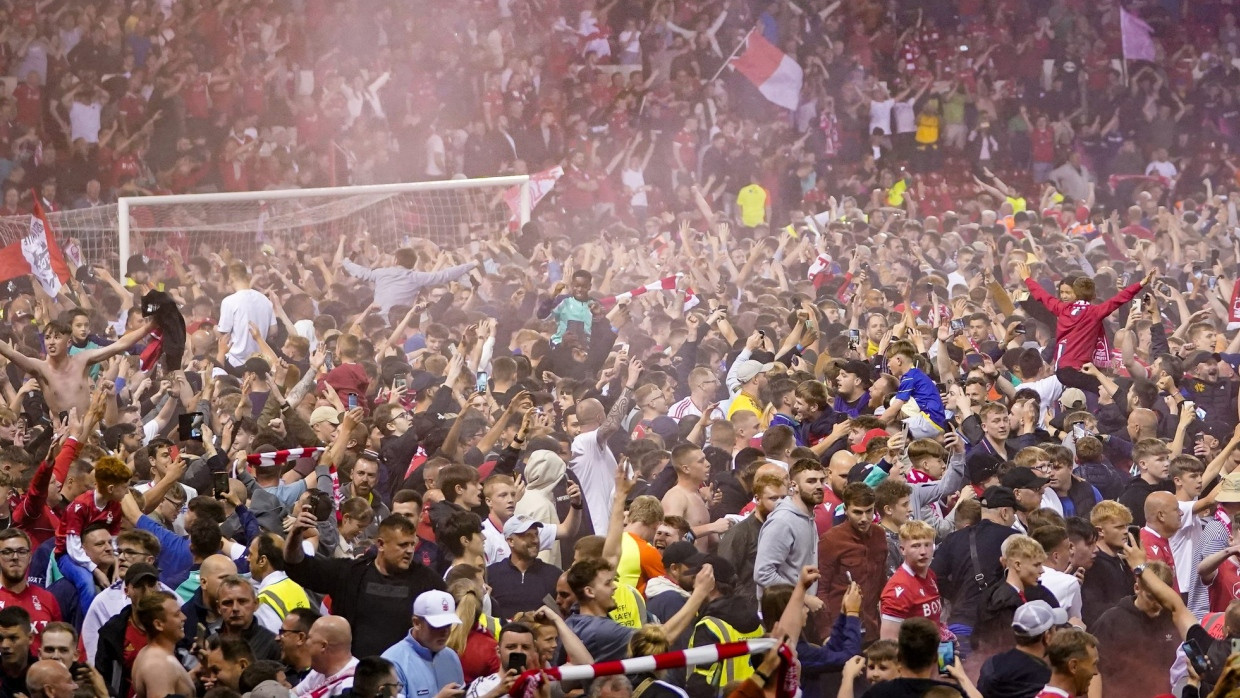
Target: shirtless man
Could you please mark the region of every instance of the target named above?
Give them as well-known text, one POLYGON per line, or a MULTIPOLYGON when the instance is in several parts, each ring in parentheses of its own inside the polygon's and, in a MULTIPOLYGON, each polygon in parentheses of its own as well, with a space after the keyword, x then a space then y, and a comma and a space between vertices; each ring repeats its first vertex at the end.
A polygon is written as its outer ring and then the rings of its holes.
POLYGON ((49 322, 44 329, 47 358, 43 360, 24 355, 7 343, 0 342, 0 355, 36 377, 53 417, 76 406, 79 414, 85 414, 90 403, 91 383, 89 373, 92 366, 127 351, 149 333, 152 324, 149 319, 139 327, 126 333, 110 346, 86 350, 70 356, 69 349, 72 338, 72 329, 58 321, 49 322))
POLYGON ((705 487, 710 475, 710 466, 702 449, 692 444, 683 444, 672 449, 671 462, 677 474, 677 483, 663 496, 662 503, 665 517, 679 516, 685 519, 693 531, 696 547, 703 552, 711 552, 717 544, 718 535, 727 531, 732 525, 732 521, 725 516, 711 523, 708 505, 700 490, 705 487))
POLYGON ((177 659, 175 653, 176 644, 184 637, 185 615, 176 596, 169 592, 155 591, 140 599, 136 612, 137 619, 150 641, 136 656, 132 670, 134 698, 162 698, 174 694, 190 697, 195 696, 195 688, 190 676, 177 659))

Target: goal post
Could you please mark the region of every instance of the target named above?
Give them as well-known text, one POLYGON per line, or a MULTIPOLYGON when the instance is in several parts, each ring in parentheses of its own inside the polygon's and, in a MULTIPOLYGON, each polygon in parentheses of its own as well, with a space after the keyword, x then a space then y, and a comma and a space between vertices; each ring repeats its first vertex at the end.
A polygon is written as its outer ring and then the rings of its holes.
MULTIPOLYGON (((280 239, 294 246, 303 241, 328 241, 334 246, 340 236, 368 232, 372 242, 387 252, 409 243, 411 238, 421 238, 451 249, 491 235, 514 223, 522 225, 530 220, 534 203, 529 175, 486 178, 288 190, 121 197, 116 204, 46 212, 48 224, 70 261, 105 267, 124 276, 126 262, 132 254, 152 252, 159 257, 158 248, 164 245, 177 250, 186 258, 228 248, 237 259, 258 260, 264 243, 280 239)), ((0 217, 0 246, 11 244, 29 234, 31 215, 0 217)))
POLYGON ((190 249, 205 245, 232 243, 229 249, 240 259, 255 259, 264 240, 279 236, 306 239, 330 239, 364 229, 381 248, 394 249, 412 237, 429 239, 437 244, 450 246, 467 243, 471 228, 482 228, 491 233, 515 220, 519 226, 530 220, 533 206, 530 177, 524 175, 469 179, 302 189, 122 197, 116 203, 116 251, 122 275, 128 258, 157 242, 162 235, 179 235, 190 249), (515 214, 508 200, 516 188, 515 214))

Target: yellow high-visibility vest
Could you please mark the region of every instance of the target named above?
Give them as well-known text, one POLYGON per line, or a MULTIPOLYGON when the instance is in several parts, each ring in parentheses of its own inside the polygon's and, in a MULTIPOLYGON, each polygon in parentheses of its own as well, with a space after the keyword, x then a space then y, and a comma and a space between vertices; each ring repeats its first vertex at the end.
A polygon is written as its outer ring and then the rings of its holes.
MULTIPOLYGON (((700 665, 694 668, 694 673, 703 676, 712 687, 721 690, 732 683, 745 680, 754 673, 749 656, 745 655, 708 665, 700 665)), ((715 637, 715 642, 727 643, 762 637, 763 631, 761 625, 751 632, 743 633, 717 617, 705 616, 696 624, 694 638, 696 640, 696 628, 704 628, 715 637)), ((690 641, 690 648, 695 647, 694 640, 690 641)))

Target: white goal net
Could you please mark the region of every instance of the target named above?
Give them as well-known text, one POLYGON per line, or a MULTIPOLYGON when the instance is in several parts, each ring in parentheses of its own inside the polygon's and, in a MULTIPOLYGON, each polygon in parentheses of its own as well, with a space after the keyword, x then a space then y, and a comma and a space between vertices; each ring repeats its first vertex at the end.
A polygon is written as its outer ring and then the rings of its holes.
MULTIPOLYGON (((130 255, 170 248, 187 257, 204 256, 227 249, 239 260, 257 259, 262 245, 280 240, 291 250, 303 242, 312 242, 329 255, 341 236, 354 237, 366 232, 381 250, 391 251, 418 237, 451 248, 467 245, 471 239, 488 238, 514 222, 523 223, 529 220, 529 179, 526 175, 436 182, 255 192, 198 194, 124 198, 116 204, 86 209, 54 211, 46 217, 66 256, 80 255, 83 262, 122 272, 121 265, 130 255)), ((28 234, 30 216, 0 217, 0 243, 7 244, 28 234)))

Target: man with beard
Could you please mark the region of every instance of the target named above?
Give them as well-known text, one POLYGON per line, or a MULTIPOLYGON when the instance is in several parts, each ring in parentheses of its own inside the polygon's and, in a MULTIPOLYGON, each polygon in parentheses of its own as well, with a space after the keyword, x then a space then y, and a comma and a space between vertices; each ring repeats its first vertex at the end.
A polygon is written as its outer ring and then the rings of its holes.
MULTIPOLYGON (((48 623, 62 619, 59 605, 53 594, 46 590, 28 583, 27 574, 31 558, 31 543, 27 534, 19 529, 10 528, 0 531, 0 608, 21 607, 28 613, 36 636, 48 623)), ((33 652, 38 650, 37 638, 34 642, 33 652)))
POLYGON ((858 584, 863 594, 861 620, 865 633, 874 638, 879 630, 879 600, 886 578, 887 543, 884 529, 873 524, 876 498, 874 491, 863 483, 852 483, 844 489, 843 500, 846 523, 832 527, 818 542, 818 554, 821 577, 819 581, 818 594, 827 611, 820 619, 819 630, 825 638, 841 612, 844 597, 853 583, 858 584))
POLYGON ((1093 679, 1098 673, 1098 664, 1099 656, 1097 639, 1083 630, 1072 628, 1056 632, 1046 650, 1046 658, 1051 668, 1051 677, 1049 683, 1035 698, 1062 698, 1062 696, 1081 696, 1087 694, 1093 679))
MULTIPOLYGON (((813 514, 814 507, 822 503, 824 495, 823 489, 825 476, 821 464, 815 459, 800 459, 794 463, 790 471, 792 486, 790 496, 781 500, 763 524, 759 534, 757 556, 754 566, 754 580, 760 592, 773 584, 797 584, 802 567, 818 567, 818 537, 813 514)), ((806 605, 814 612, 823 606, 816 595, 816 582, 806 599, 806 605)))
MULTIPOLYGON (((488 477, 482 484, 483 499, 490 513, 482 523, 485 562, 488 566, 498 563, 511 554, 504 530, 507 522, 514 514, 517 501, 517 490, 513 478, 507 475, 498 474, 488 477)), ((570 538, 576 535, 580 523, 582 503, 580 487, 570 481, 567 487, 567 495, 571 504, 568 513, 556 527, 539 526, 539 550, 551 550, 557 540, 570 538)))
POLYGON ((756 505, 751 515, 721 536, 717 552, 719 556, 729 561, 737 571, 737 593, 756 598, 757 594, 753 572, 758 549, 759 533, 764 522, 780 501, 786 498, 788 493, 788 482, 777 465, 763 465, 754 476, 752 491, 756 505), (763 472, 772 468, 774 472, 763 472))

